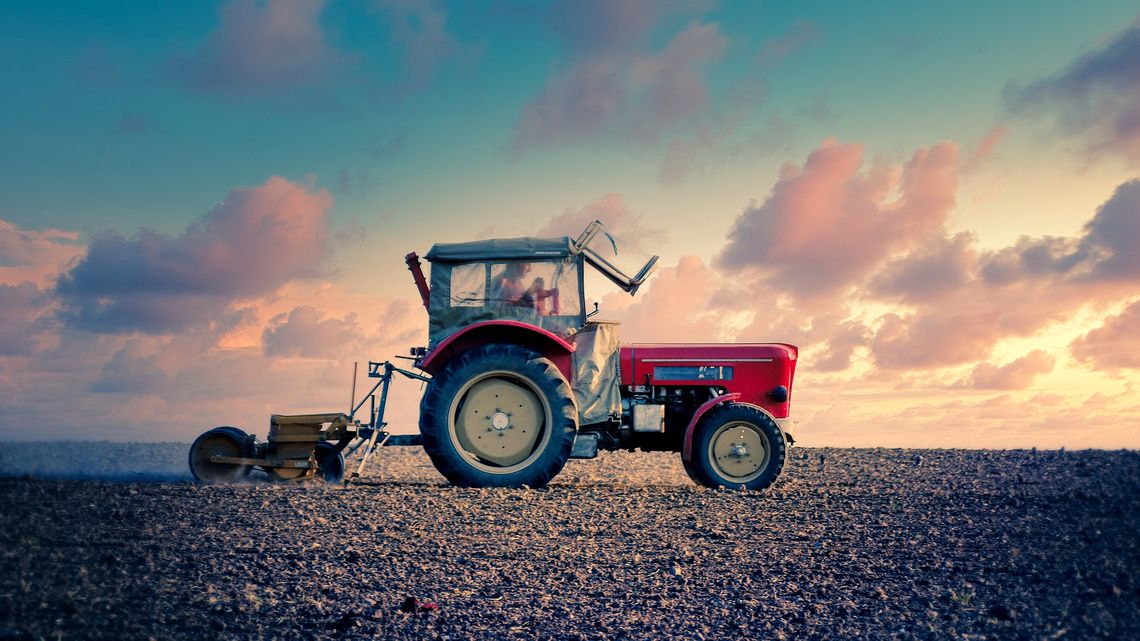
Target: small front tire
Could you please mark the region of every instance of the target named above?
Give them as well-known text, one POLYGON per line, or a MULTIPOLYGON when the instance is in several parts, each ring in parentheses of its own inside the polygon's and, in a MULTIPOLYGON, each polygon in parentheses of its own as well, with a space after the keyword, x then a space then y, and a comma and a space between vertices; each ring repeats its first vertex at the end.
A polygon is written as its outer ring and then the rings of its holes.
POLYGON ((783 433, 771 415, 758 407, 737 403, 729 403, 710 410, 697 425, 689 461, 683 461, 686 471, 694 481, 707 487, 718 488, 761 490, 771 486, 785 465, 787 446, 783 433))

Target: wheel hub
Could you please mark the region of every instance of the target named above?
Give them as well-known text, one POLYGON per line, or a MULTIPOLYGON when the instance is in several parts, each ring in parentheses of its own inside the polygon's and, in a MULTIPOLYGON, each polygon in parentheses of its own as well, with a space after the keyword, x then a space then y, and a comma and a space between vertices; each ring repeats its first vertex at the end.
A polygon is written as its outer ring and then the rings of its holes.
POLYGON ((489 416, 488 417, 492 428, 496 430, 501 431, 512 427, 510 423, 510 415, 496 408, 496 412, 489 416))
POLYGON ((722 426, 714 435, 709 444, 709 460, 722 476, 735 482, 746 482, 757 475, 767 462, 769 453, 764 437, 751 425, 744 423, 736 423, 722 426))
POLYGON ((483 461, 505 468, 521 463, 530 456, 539 440, 545 425, 545 412, 543 404, 535 393, 513 380, 497 377, 488 377, 474 383, 466 390, 455 417, 455 432, 461 449, 483 461))

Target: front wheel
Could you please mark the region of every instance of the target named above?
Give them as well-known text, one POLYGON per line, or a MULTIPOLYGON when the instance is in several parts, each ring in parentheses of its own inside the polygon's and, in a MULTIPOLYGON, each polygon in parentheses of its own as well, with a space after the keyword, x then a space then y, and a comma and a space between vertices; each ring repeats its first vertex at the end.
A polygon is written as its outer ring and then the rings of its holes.
POLYGON ((760 408, 748 405, 730 403, 712 409, 701 420, 696 429, 690 461, 683 461, 686 471, 695 482, 708 487, 719 488, 761 490, 771 486, 783 468, 786 456, 786 444, 784 435, 772 417, 760 408))
POLYGON ((451 363, 432 380, 421 402, 420 426, 424 447, 436 468, 454 485, 484 487, 540 487, 548 483, 563 467, 570 455, 577 429, 577 411, 569 384, 551 361, 532 351, 516 345, 492 344, 468 352, 451 363))

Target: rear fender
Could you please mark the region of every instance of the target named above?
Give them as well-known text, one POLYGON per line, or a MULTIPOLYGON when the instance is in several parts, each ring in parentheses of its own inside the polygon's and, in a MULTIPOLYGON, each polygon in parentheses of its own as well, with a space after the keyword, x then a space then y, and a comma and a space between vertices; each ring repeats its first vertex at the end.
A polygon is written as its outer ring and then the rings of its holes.
POLYGON ((418 366, 434 376, 444 369, 455 358, 470 350, 492 343, 504 343, 518 345, 534 351, 553 362, 568 382, 572 382, 572 355, 575 346, 563 338, 545 329, 517 321, 507 320, 491 320, 472 324, 452 334, 438 344, 418 362, 418 366))

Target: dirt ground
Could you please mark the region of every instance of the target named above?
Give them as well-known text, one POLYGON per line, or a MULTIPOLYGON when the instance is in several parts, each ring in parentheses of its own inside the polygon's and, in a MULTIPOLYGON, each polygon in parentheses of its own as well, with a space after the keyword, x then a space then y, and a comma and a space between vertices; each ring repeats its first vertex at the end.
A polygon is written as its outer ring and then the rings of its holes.
POLYGON ((781 481, 764 493, 705 490, 692 485, 673 454, 609 453, 594 461, 574 461, 544 490, 480 490, 448 487, 418 449, 389 447, 357 486, 281 485, 261 481, 229 486, 198 486, 185 481, 186 444, 87 444, 58 448, 44 444, 5 444, 0 460, 0 640, 73 638, 392 639, 1140 639, 1140 453, 1119 451, 959 451, 794 449, 781 481))

